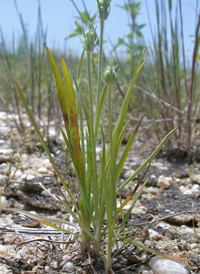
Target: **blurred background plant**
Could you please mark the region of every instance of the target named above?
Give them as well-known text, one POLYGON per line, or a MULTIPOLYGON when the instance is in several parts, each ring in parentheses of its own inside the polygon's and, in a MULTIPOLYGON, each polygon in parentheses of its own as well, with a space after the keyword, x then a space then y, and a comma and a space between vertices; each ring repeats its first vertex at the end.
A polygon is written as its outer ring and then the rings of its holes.
MULTIPOLYGON (((25 127, 26 127, 21 107, 21 101, 13 90, 15 89, 6 72, 6 68, 10 69, 18 78, 28 103, 31 107, 31 111, 36 118, 39 127, 43 132, 49 141, 50 127, 53 132, 53 137, 57 136, 60 129, 61 117, 57 95, 55 91, 55 86, 53 83, 53 76, 51 70, 49 69, 49 65, 45 50, 47 34, 47 27, 45 30, 44 28, 42 20, 40 4, 38 6, 38 15, 36 32, 33 39, 30 38, 26 24, 24 23, 22 14, 18 10, 17 2, 15 0, 15 5, 21 26, 22 33, 16 41, 15 35, 13 35, 12 42, 12 47, 7 47, 4 37, 3 31, 0 27, 0 63, 1 95, 0 97, 2 108, 8 112, 17 115, 13 115, 13 119, 20 133, 24 133, 25 127)), ((65 49, 60 50, 53 47, 51 49, 56 59, 59 59, 61 55, 65 56, 65 49)), ((78 57, 68 54, 67 58, 68 62, 79 63, 78 57)))
POLYGON ((123 46, 123 51, 125 52, 126 60, 126 67, 125 74, 129 74, 128 77, 133 74, 134 70, 134 68, 136 65, 137 60, 142 53, 146 47, 142 31, 145 25, 146 24, 138 24, 137 22, 137 18, 141 10, 141 1, 129 0, 128 1, 124 1, 124 5, 118 5, 118 7, 125 11, 127 13, 128 17, 129 24, 128 24, 130 32, 122 37, 118 38, 118 41, 116 45, 111 44, 113 45, 112 53, 113 52, 114 52, 119 62, 121 58, 118 55, 117 49, 121 46, 123 46))
MULTIPOLYGON (((200 134, 198 133, 199 115, 199 81, 197 76, 199 71, 198 62, 200 24, 199 1, 196 1, 196 22, 195 29, 190 31, 193 35, 193 52, 191 58, 186 57, 185 51, 183 21, 182 4, 182 0, 174 1, 163 1, 155 0, 157 30, 152 30, 151 14, 149 14, 149 2, 145 1, 148 17, 148 25, 150 25, 153 47, 146 46, 149 52, 149 61, 140 75, 137 86, 135 86, 135 92, 131 100, 129 107, 129 118, 135 121, 138 111, 146 114, 143 124, 151 136, 159 140, 163 132, 167 132, 176 126, 179 126, 179 132, 168 142, 167 157, 172 157, 187 158, 189 161, 198 155, 198 144, 191 146, 191 140, 195 138, 195 133, 200 134)), ((124 38, 120 38, 117 44, 113 46, 113 51, 117 57, 119 63, 123 73, 119 82, 118 89, 121 92, 120 86, 126 85, 127 73, 127 68, 133 67, 138 53, 145 47, 142 31, 144 24, 138 25, 136 20, 140 10, 140 2, 132 0, 128 0, 122 7, 130 16, 132 20, 130 26, 131 32, 124 36, 128 39, 127 43, 124 38), (126 58, 121 63, 116 50, 121 46, 125 53, 126 58)))

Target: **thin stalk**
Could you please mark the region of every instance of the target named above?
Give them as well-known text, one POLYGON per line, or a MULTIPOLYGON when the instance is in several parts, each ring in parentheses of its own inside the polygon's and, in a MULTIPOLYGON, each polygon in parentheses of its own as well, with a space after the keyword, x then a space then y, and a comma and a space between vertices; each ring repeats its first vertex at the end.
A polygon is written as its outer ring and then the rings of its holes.
POLYGON ((113 243, 113 237, 114 227, 116 219, 116 196, 115 192, 116 178, 116 144, 115 139, 113 139, 112 115, 111 92, 111 87, 109 84, 108 93, 108 111, 109 127, 110 147, 110 155, 111 159, 110 164, 110 173, 109 188, 109 195, 110 197, 108 198, 107 205, 109 205, 109 208, 107 208, 108 228, 108 235, 107 252, 106 269, 109 270, 111 269, 111 255, 113 243))
MULTIPOLYGON (((30 85, 32 89, 33 85, 32 80, 33 79, 31 74, 32 70, 31 69, 31 61, 29 49, 28 42, 27 32, 25 26, 23 19, 22 14, 19 12, 18 7, 16 0, 14 0, 14 2, 18 15, 22 29, 24 38, 26 53, 27 64, 28 68, 28 77, 30 81, 30 85)), ((35 112, 34 106, 32 101, 31 98, 31 94, 28 94, 29 103, 31 104, 33 116, 34 116, 35 112)))
POLYGON ((160 71, 161 75, 160 73, 161 80, 161 84, 163 91, 164 95, 166 91, 166 85, 164 75, 164 68, 162 52, 162 38, 161 33, 162 33, 160 28, 160 24, 159 7, 158 2, 159 1, 155 0, 157 22, 157 26, 158 40, 158 50, 160 71))
POLYGON ((181 30, 181 36, 182 46, 183 62, 184 77, 185 87, 186 94, 188 95, 188 90, 187 79, 186 64, 185 51, 184 40, 183 25, 182 7, 182 5, 181 0, 179 0, 179 6, 180 14, 181 30))
POLYGON ((98 69, 98 78, 97 91, 97 95, 96 110, 98 109, 100 97, 101 81, 102 62, 103 52, 103 36, 104 24, 104 20, 102 19, 100 19, 100 31, 99 46, 98 69))
POLYGON ((113 133, 112 126, 112 115, 111 98, 111 86, 109 86, 108 95, 108 110, 109 128, 110 148, 111 166, 111 190, 110 188, 111 193, 111 203, 112 207, 110 208, 114 209, 113 206, 113 195, 115 192, 115 174, 115 164, 114 149, 113 144, 112 131, 113 133), (114 184, 114 188, 113 190, 113 186, 114 184), (113 191, 114 189, 114 193, 113 191))
POLYGON ((90 127, 90 140, 91 146, 92 172, 92 182, 93 186, 94 204, 96 217, 98 218, 98 194, 97 175, 96 156, 96 145, 94 135, 94 124, 93 105, 93 98, 91 82, 91 67, 90 52, 87 52, 88 71, 88 79, 89 91, 90 117, 89 125, 90 127))

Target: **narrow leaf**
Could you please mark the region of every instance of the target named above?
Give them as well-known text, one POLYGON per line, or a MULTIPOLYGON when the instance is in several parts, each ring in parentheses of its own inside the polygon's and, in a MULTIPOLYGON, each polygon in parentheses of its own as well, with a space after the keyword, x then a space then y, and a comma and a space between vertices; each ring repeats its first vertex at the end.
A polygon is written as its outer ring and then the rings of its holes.
POLYGON ((127 158, 129 152, 131 148, 137 134, 138 130, 139 127, 144 117, 145 116, 143 116, 138 123, 130 137, 128 142, 123 152, 119 162, 117 166, 117 172, 116 179, 118 180, 122 170, 125 162, 127 158))
POLYGON ((134 174, 127 179, 127 181, 123 182, 125 183, 121 185, 117 191, 118 191, 122 190, 125 186, 137 176, 149 163, 158 153, 164 145, 170 138, 175 132, 178 128, 177 126, 176 128, 169 132, 162 141, 156 149, 142 165, 136 170, 134 174))
POLYGON ((48 57, 50 62, 51 67, 56 81, 57 90, 60 104, 63 117, 67 133, 70 142, 71 140, 69 125, 69 121, 67 107, 67 100, 65 92, 63 83, 62 78, 60 74, 59 70, 53 57, 51 53, 48 48, 46 48, 48 57))
POLYGON ((98 106, 96 117, 95 126, 95 135, 94 133, 95 140, 96 140, 98 132, 100 120, 103 107, 104 103, 107 93, 107 85, 104 85, 104 87, 101 95, 100 102, 98 106))
POLYGON ((66 64, 63 57, 61 59, 64 79, 64 83, 67 99, 67 105, 68 117, 70 134, 72 142, 73 149, 75 154, 75 157, 77 161, 78 168, 80 171, 83 185, 85 182, 85 173, 83 156, 81 151, 80 142, 79 130, 78 121, 78 117, 76 107, 75 97, 72 83, 70 75, 66 64))
MULTIPOLYGON (((23 93, 18 83, 12 74, 8 69, 7 71, 16 87, 19 93, 25 108, 31 123, 46 153, 55 171, 60 179, 68 194, 73 204, 76 208, 77 212, 78 210, 78 208, 74 199, 61 174, 50 152, 48 147, 36 124, 30 111, 23 93)), ((68 208, 69 212, 72 209, 68 208)))

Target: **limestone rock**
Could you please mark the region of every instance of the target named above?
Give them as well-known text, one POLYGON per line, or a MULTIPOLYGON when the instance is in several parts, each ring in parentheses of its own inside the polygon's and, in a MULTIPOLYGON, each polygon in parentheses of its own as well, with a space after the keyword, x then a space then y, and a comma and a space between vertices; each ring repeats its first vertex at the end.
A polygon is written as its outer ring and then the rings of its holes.
POLYGON ((187 269, 186 268, 184 264, 174 261, 165 259, 159 256, 156 256, 152 258, 149 264, 152 270, 157 274, 189 274, 189 270, 187 269))
POLYGON ((173 181, 172 177, 166 177, 163 175, 161 175, 158 179, 158 186, 164 189, 168 189, 171 185, 173 181))

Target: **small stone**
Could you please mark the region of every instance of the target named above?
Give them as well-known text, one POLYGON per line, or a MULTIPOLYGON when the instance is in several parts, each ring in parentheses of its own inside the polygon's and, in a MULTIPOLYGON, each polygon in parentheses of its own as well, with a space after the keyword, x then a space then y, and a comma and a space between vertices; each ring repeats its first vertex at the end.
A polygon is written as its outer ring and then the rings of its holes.
POLYGON ((195 235, 195 232, 193 228, 186 227, 184 230, 184 233, 193 235, 194 233, 195 235))
POLYGON ((2 111, 0 111, 0 120, 5 121, 7 120, 7 113, 2 111))
POLYGON ((167 224, 163 222, 161 222, 157 224, 156 227, 159 227, 164 229, 165 227, 166 229, 167 224))
POLYGON ((151 241, 150 241, 146 239, 144 242, 144 243, 146 246, 150 246, 151 245, 151 241))
POLYGON ((38 169, 38 173, 43 174, 48 174, 48 172, 47 168, 43 167, 41 167, 38 169))
POLYGON ((9 156, 13 154, 13 150, 12 149, 4 148, 6 149, 2 148, 4 149, 0 149, 0 155, 5 155, 3 156, 8 155, 9 156))
POLYGON ((19 250, 17 251, 16 256, 18 259, 22 259, 21 258, 25 259, 30 253, 30 249, 27 247, 25 246, 23 247, 19 250))
POLYGON ((179 190, 180 190, 182 194, 187 190, 188 190, 185 186, 181 185, 179 188, 179 190))
POLYGON ((10 274, 11 273, 10 270, 5 266, 7 265, 4 265, 0 264, 0 273, 6 274, 10 274))
POLYGON ((190 178, 192 181, 197 183, 200 184, 200 174, 192 174, 190 177, 190 178))
POLYGON ((17 180, 19 178, 23 175, 21 170, 17 170, 14 175, 17 180))
POLYGON ((18 237, 19 236, 14 235, 10 234, 12 235, 6 234, 3 240, 3 243, 6 245, 11 245, 15 243, 17 241, 18 237))
POLYGON ((0 246, 0 255, 6 255, 8 252, 7 248, 5 246, 1 245, 0 246))
POLYGON ((189 272, 186 268, 184 264, 174 261, 165 259, 159 256, 156 256, 152 258, 149 264, 151 268, 155 273, 160 274, 189 274, 189 272))
POLYGON ((194 184, 192 187, 192 189, 191 189, 193 193, 199 193, 200 189, 199 185, 198 184, 194 184))
POLYGON ((53 269, 57 269, 58 265, 58 262, 56 261, 51 261, 51 264, 50 264, 53 269))
POLYGON ((164 177, 164 175, 161 175, 158 179, 158 186, 164 189, 168 189, 171 185, 173 181, 172 177, 164 177))
POLYGON ((0 180, 4 181, 5 180, 8 178, 6 175, 2 174, 0 174, 0 180))
POLYGON ((188 189, 189 190, 185 190, 183 193, 183 195, 192 195, 192 190, 188 189))
POLYGON ((149 238, 154 240, 158 240, 162 237, 157 231, 150 229, 149 230, 149 238))
POLYGON ((152 194, 158 194, 159 190, 157 187, 149 186, 151 187, 146 188, 146 190, 147 190, 152 194))
POLYGON ((34 175, 28 174, 24 174, 20 177, 19 181, 31 181, 36 177, 34 175))
POLYGON ((1 208, 6 208, 7 207, 9 203, 5 196, 1 196, 1 208))
POLYGON ((65 265, 64 263, 63 270, 74 270, 75 267, 73 263, 71 262, 67 262, 65 265))
POLYGON ((43 268, 47 271, 48 271, 50 267, 47 265, 43 268))
POLYGON ((29 155, 25 153, 21 156, 21 160, 27 162, 29 159, 29 155))
POLYGON ((193 243, 190 245, 191 249, 194 249, 198 247, 197 243, 193 243))

